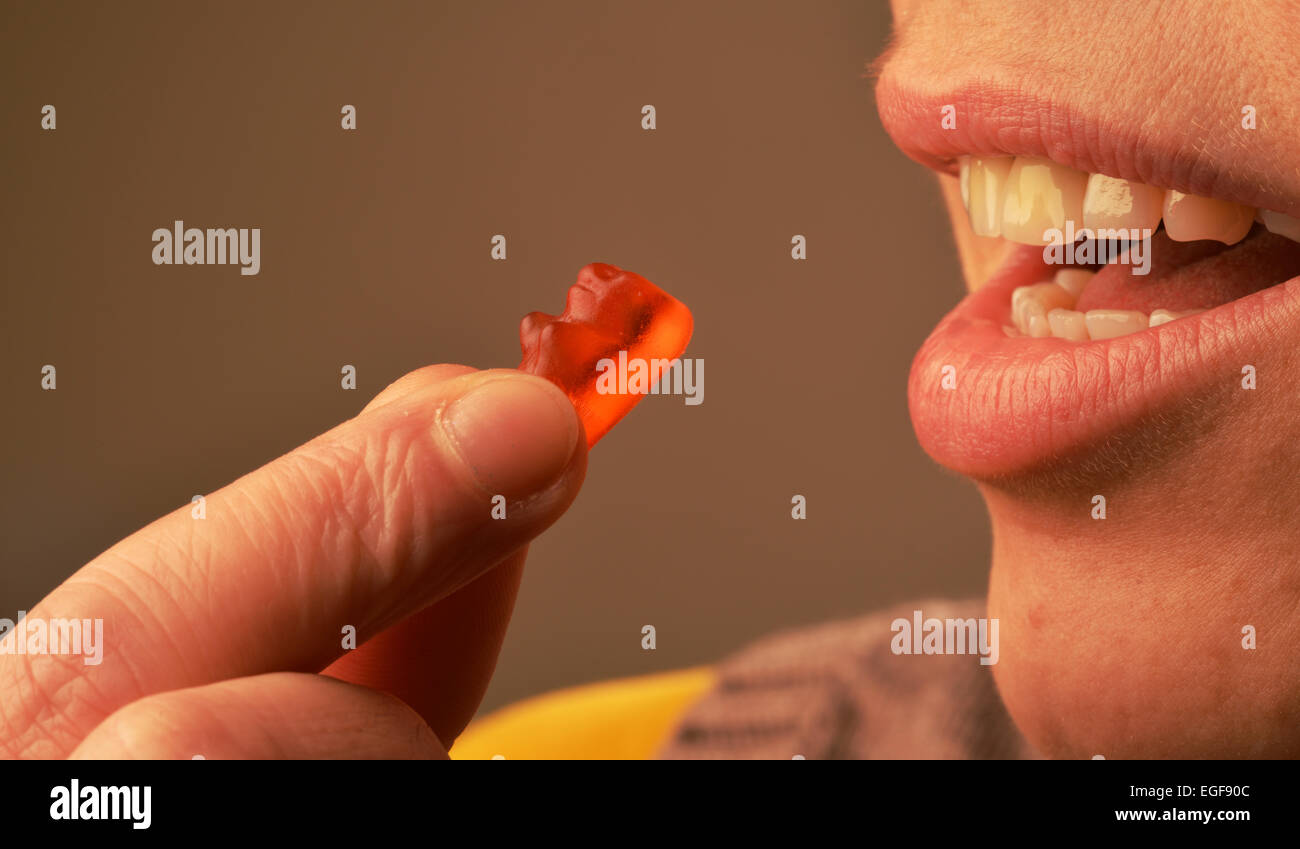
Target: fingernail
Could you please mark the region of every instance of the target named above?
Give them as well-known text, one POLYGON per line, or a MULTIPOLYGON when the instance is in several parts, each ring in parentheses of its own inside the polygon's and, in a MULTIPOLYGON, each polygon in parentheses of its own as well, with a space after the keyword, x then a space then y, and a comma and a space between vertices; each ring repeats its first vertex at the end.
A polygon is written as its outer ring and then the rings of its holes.
POLYGON ((440 420, 461 458, 486 491, 515 499, 543 490, 556 481, 568 465, 580 436, 577 415, 567 398, 557 389, 542 379, 520 375, 489 378, 473 387, 449 406, 440 420))

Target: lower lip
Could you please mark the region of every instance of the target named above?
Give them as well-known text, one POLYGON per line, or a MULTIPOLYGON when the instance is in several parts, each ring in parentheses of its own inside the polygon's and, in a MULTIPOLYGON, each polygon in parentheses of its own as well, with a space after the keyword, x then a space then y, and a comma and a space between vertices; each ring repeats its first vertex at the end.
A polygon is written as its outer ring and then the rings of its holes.
POLYGON ((1300 276, 1208 311, 1127 336, 1084 343, 1051 338, 1008 337, 1005 332, 1012 289, 1050 277, 1039 250, 1016 253, 985 286, 963 299, 938 325, 914 359, 909 380, 909 406, 919 442, 938 463, 963 474, 982 480, 1029 473, 1087 448, 1153 414, 1172 409, 1216 383, 1239 389, 1245 364, 1255 365, 1260 355, 1277 346, 1281 328, 1300 328, 1300 276))

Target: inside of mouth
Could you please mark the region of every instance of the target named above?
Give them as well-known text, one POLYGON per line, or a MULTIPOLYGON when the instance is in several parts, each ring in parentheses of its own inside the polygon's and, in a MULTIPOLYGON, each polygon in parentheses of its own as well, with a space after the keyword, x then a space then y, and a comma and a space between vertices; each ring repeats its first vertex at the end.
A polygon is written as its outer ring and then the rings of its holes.
POLYGON ((1017 289, 1011 295, 1005 329, 1010 336, 1053 337, 1079 342, 1110 338, 1147 330, 1218 307, 1300 275, 1300 243, 1272 234, 1256 224, 1245 238, 1233 245, 1211 240, 1175 241, 1160 227, 1147 243, 1127 242, 1097 245, 1079 241, 1064 256, 1077 261, 1043 265, 1043 280, 1017 289), (1096 261, 1099 249, 1107 251, 1105 263, 1096 261))

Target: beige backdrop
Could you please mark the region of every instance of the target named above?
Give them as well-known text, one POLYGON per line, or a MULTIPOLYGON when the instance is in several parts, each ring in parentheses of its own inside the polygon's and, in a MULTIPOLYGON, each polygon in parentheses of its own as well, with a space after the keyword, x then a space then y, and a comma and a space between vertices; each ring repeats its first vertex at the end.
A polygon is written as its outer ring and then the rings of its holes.
POLYGON ((517 321, 531 309, 558 312, 577 268, 595 259, 629 267, 666 288, 694 309, 697 332, 688 354, 706 360, 705 404, 687 408, 679 398, 649 398, 594 451, 585 490, 567 516, 533 546, 522 594, 486 708, 563 685, 707 662, 771 630, 854 614, 923 594, 977 594, 984 589, 988 530, 975 490, 931 465, 912 438, 904 393, 909 362, 924 336, 961 294, 957 266, 931 178, 893 149, 879 126, 864 69, 888 34, 886 3, 848 2, 289 4, 4 4, 0 16, 0 195, 4 218, 0 617, 26 608, 112 541, 355 414, 372 394, 409 369, 444 360, 486 367, 518 364, 517 321), (179 218, 196 227, 262 227, 262 273, 245 278, 233 267, 153 266, 150 232, 179 218), (58 390, 40 391, 40 367, 57 364, 58 390), (358 367, 358 391, 340 389, 341 365, 358 367), (642 625, 658 627, 658 651, 640 650, 642 625), (489 259, 489 239, 507 235, 508 260, 489 259), (342 104, 358 107, 358 130, 339 128, 342 104), (57 131, 40 130, 40 108, 57 105, 57 131), (791 235, 807 236, 808 260, 790 259, 791 235), (808 520, 790 519, 790 497, 807 496, 808 520), (642 105, 656 106, 658 129, 641 130, 642 105))

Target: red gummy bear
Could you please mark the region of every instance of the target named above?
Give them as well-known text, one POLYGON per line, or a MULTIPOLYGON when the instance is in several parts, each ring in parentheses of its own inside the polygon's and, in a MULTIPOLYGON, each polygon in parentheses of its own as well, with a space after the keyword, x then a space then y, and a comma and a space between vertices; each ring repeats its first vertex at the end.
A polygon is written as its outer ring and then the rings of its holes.
POLYGON ((687 306, 638 275, 607 264, 593 263, 579 270, 576 283, 569 289, 564 312, 558 317, 539 312, 530 313, 521 321, 520 334, 523 357, 519 369, 549 379, 568 395, 583 422, 590 447, 614 426, 642 398, 642 393, 602 393, 597 390, 597 379, 600 375, 599 361, 606 357, 619 364, 621 352, 626 352, 626 363, 639 358, 647 363, 658 360, 677 360, 685 350, 693 331, 693 319, 687 306))

